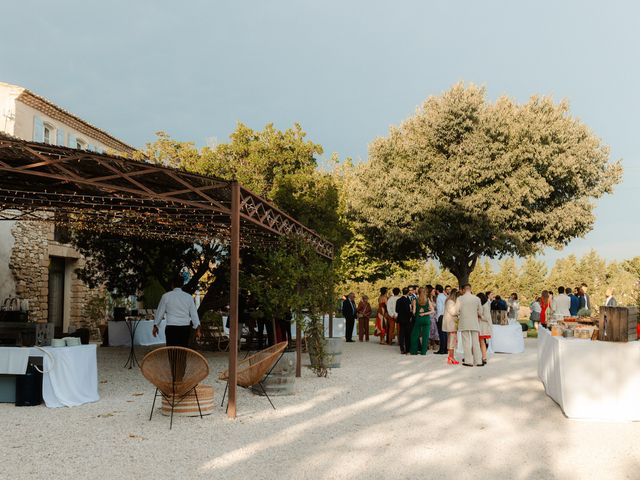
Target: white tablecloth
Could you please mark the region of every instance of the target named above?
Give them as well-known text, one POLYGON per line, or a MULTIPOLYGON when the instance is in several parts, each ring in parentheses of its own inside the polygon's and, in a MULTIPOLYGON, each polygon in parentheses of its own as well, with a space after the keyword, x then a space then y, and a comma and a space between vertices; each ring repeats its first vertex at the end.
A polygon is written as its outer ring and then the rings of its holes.
POLYGON ((492 325, 492 331, 490 343, 491 350, 496 353, 509 353, 513 354, 518 353, 523 353, 525 349, 524 339, 522 332, 522 327, 520 323, 514 323, 516 324, 502 325, 492 325))
POLYGON ((65 406, 69 407, 99 401, 97 367, 96 344, 68 347, 42 347, 42 349, 31 347, 29 355, 43 357, 43 398, 47 407, 55 408, 65 406))
MULTIPOLYGON (((159 332, 157 337, 153 337, 152 332, 154 320, 141 320, 136 322, 137 324, 134 340, 134 345, 148 346, 162 344, 166 343, 164 323, 163 321, 159 327, 159 332)), ((120 321, 116 322, 110 321, 108 324, 109 346, 130 346, 131 342, 131 338, 130 333, 125 321, 120 321)))
MULTIPOLYGON (((333 318, 333 337, 344 337, 345 333, 345 329, 346 323, 344 318, 333 318)), ((329 337, 329 316, 325 315, 323 318, 324 326, 324 332, 326 337, 329 337)), ((223 316, 222 319, 224 331, 229 336, 229 329, 227 326, 227 316, 223 316)), ((297 329, 296 328, 296 324, 293 320, 291 329, 292 333, 292 338, 296 338, 297 329)), ((355 336, 357 336, 357 322, 355 323, 353 334, 355 336)))
POLYGON ((540 328, 538 336, 538 374, 545 388, 546 393, 560 406, 567 417, 571 418, 610 421, 640 421, 640 342, 619 343, 595 341, 557 337, 553 337, 547 329, 540 328))
POLYGON ((30 351, 30 348, 10 347, 0 347, 0 374, 19 375, 25 374, 27 368, 30 351))

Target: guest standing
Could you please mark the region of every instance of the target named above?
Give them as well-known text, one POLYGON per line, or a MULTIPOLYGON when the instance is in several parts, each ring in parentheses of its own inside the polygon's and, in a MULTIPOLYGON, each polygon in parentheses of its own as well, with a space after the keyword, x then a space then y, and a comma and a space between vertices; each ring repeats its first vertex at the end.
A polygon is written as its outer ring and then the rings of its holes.
POLYGON ((477 296, 480 300, 482 307, 482 314, 479 320, 479 341, 482 358, 482 362, 485 366, 487 363, 487 353, 488 341, 491 337, 492 331, 492 326, 491 305, 486 295, 481 292, 477 296))
POLYGON ((345 338, 346 342, 353 342, 352 338, 357 312, 357 308, 355 302, 355 293, 351 292, 343 302, 342 307, 342 313, 345 319, 346 326, 345 329, 345 338))
POLYGON ((166 320, 165 334, 167 346, 178 346, 188 348, 192 328, 196 330, 196 337, 199 338, 201 334, 200 322, 194 300, 192 296, 182 290, 183 280, 181 276, 177 276, 172 280, 171 284, 173 288, 170 292, 163 294, 157 307, 152 334, 155 338, 158 334, 159 330, 158 326, 161 322, 166 320))
POLYGON ((447 332, 448 344, 447 343, 448 355, 447 364, 457 365, 459 362, 455 360, 455 350, 457 346, 458 314, 456 306, 456 301, 458 297, 458 290, 454 288, 450 292, 445 303, 445 306, 443 320, 443 330, 447 332))
POLYGON ((605 306, 610 307, 616 307, 617 305, 617 301, 613 295, 613 289, 610 288, 606 290, 606 295, 605 306))
POLYGON ((510 324, 514 324, 518 322, 519 316, 520 305, 518 299, 518 294, 514 292, 510 296, 507 302, 507 317, 510 324))
POLYGON ((540 324, 546 327, 547 323, 547 314, 550 309, 550 296, 548 290, 543 290, 541 294, 541 298, 540 305, 541 309, 540 314, 540 324))
POLYGON ((283 314, 279 315, 278 321, 278 325, 281 335, 280 341, 285 341, 289 344, 292 339, 291 330, 292 314, 290 310, 286 310, 283 314))
POLYGON ((415 316, 414 324, 412 329, 410 351, 411 355, 416 355, 418 350, 418 341, 422 336, 421 349, 421 355, 426 355, 429 342, 429 337, 431 317, 434 313, 433 305, 427 296, 425 288, 420 287, 418 291, 418 296, 413 302, 414 306, 415 316))
POLYGON ((589 310, 591 309, 591 304, 589 295, 587 294, 588 288, 586 283, 582 283, 581 287, 580 288, 580 295, 581 293, 579 309, 584 309, 582 308, 589 310))
POLYGON ((387 306, 388 291, 387 287, 381 287, 380 290, 380 295, 378 299, 378 306, 375 325, 375 335, 379 336, 380 344, 385 344, 385 335, 386 331, 385 326, 388 317, 387 306))
POLYGON ((536 297, 533 302, 531 302, 530 307, 531 313, 530 311, 530 316, 531 326, 537 330, 541 319, 541 297, 536 297))
POLYGON ((371 316, 372 310, 369 301, 368 296, 363 295, 361 300, 358 305, 357 309, 358 317, 358 333, 359 341, 362 342, 364 338, 368 343, 369 339, 369 321, 371 316))
POLYGON ((436 312, 437 324, 439 335, 439 343, 440 341, 439 349, 435 354, 447 354, 447 332, 443 328, 443 319, 445 308, 445 304, 447 297, 441 284, 437 284, 435 288, 436 294, 436 312))
POLYGON ((571 300, 568 295, 566 295, 564 286, 560 286, 558 289, 558 295, 554 298, 552 307, 557 321, 561 321, 565 317, 571 316, 570 312, 571 300))
POLYGON ((387 301, 387 314, 388 316, 386 334, 386 341, 387 345, 391 345, 395 337, 396 329, 395 325, 396 325, 397 314, 396 309, 396 303, 401 293, 399 288, 395 287, 392 291, 392 295, 387 301))
POLYGON ((570 316, 576 317, 579 309, 579 299, 577 295, 578 291, 576 290, 574 294, 573 288, 567 287, 565 292, 568 296, 570 300, 570 309, 569 307, 570 316))
POLYGON ((401 354, 408 354, 410 349, 411 337, 411 323, 413 315, 411 308, 411 301, 409 297, 409 288, 405 287, 402 291, 402 296, 398 299, 396 303, 397 321, 399 329, 399 343, 401 354))
POLYGON ((483 366, 479 340, 479 319, 483 314, 482 306, 480 299, 472 294, 470 284, 463 285, 463 293, 456 301, 456 306, 459 317, 459 323, 458 328, 461 333, 464 351, 463 365, 471 367, 475 364, 477 366, 483 366))

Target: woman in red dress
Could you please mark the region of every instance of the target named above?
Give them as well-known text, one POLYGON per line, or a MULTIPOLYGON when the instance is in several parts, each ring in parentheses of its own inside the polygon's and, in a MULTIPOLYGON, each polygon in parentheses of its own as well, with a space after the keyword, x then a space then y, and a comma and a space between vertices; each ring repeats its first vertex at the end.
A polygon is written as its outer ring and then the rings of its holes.
POLYGON ((386 330, 386 319, 388 314, 386 305, 388 296, 388 291, 387 287, 382 287, 380 290, 380 295, 378 299, 378 308, 376 318, 375 327, 375 331, 374 335, 378 336, 380 339, 380 344, 386 344, 385 340, 386 330))
POLYGON ((547 320, 547 316, 548 310, 550 306, 550 298, 548 290, 543 290, 541 295, 540 304, 541 308, 540 317, 540 324, 546 326, 547 320))

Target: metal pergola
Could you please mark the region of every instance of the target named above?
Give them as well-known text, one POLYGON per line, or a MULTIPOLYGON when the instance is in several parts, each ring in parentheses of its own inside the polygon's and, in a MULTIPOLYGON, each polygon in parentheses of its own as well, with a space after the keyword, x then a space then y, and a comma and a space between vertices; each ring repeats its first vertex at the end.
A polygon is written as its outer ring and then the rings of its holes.
MULTIPOLYGON (((258 242, 271 242, 284 235, 295 234, 305 239, 318 254, 328 259, 333 258, 333 245, 316 233, 238 183, 190 173, 144 161, 137 161, 117 156, 21 140, 0 133, 0 219, 64 222, 87 225, 98 232, 113 232, 122 235, 139 235, 199 242, 218 241, 228 242, 231 261, 230 318, 238 319, 239 266, 240 246, 258 242)), ((231 348, 229 358, 229 417, 236 418, 237 348, 231 348)), ((230 343, 237 346, 238 321, 230 321, 230 343)))

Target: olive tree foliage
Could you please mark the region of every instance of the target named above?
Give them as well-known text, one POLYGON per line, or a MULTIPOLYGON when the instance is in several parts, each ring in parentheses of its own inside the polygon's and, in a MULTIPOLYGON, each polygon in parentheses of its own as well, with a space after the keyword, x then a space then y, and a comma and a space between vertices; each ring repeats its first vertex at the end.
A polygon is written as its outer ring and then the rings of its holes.
POLYGON ((369 161, 361 166, 350 199, 350 211, 359 224, 359 229, 391 257, 431 256, 455 275, 460 284, 466 283, 480 257, 525 256, 534 254, 547 246, 559 248, 590 231, 594 222, 594 200, 611 191, 621 178, 621 162, 609 163, 609 149, 578 119, 570 115, 567 102, 554 103, 551 98, 534 96, 523 105, 503 96, 493 103, 487 102, 484 88, 459 83, 440 96, 427 99, 412 116, 396 127, 392 127, 387 136, 374 140, 369 148, 369 161))
MULTIPOLYGON (((200 148, 193 143, 174 139, 164 132, 158 132, 156 140, 147 144, 145 150, 136 154, 134 158, 195 173, 209 175, 227 180, 235 180, 256 193, 265 197, 295 218, 339 245, 346 231, 342 219, 338 186, 331 175, 318 171, 315 155, 323 153, 322 147, 306 139, 306 134, 298 124, 282 132, 269 123, 263 130, 254 130, 239 122, 229 142, 200 148)), ((109 290, 125 294, 139 292, 153 277, 166 289, 171 277, 185 267, 190 271, 191 279, 184 289, 192 294, 199 287, 204 293, 199 313, 224 307, 228 301, 229 258, 226 244, 217 242, 207 244, 124 237, 104 236, 79 231, 75 233, 75 245, 90 259, 79 274, 90 285, 106 284, 109 290)), ((243 248, 243 257, 252 258, 258 263, 260 257, 243 248)))

